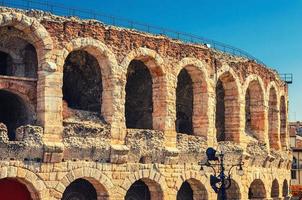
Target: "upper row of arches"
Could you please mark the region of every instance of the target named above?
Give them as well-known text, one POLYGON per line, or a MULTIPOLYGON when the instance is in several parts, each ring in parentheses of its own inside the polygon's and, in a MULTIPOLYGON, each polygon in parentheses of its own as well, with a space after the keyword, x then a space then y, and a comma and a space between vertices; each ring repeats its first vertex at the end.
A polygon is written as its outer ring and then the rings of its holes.
MULTIPOLYGON (((77 38, 68 43, 55 62, 49 55, 53 48, 49 35, 42 25, 36 25, 45 33, 40 40, 28 41, 36 51, 36 62, 29 62, 38 70, 54 70, 63 72, 63 85, 62 89, 63 97, 70 108, 101 112, 109 124, 113 119, 113 112, 125 112, 124 119, 127 128, 150 128, 162 130, 175 128, 179 132, 206 136, 211 128, 216 128, 217 140, 229 140, 238 142, 240 138, 240 133, 243 129, 258 139, 264 141, 269 138, 270 145, 276 148, 280 148, 280 140, 285 147, 286 134, 287 104, 285 91, 279 91, 275 83, 271 82, 265 87, 261 78, 256 75, 250 75, 242 85, 239 79, 230 67, 225 64, 218 72, 214 78, 209 77, 208 72, 209 66, 204 62, 195 58, 184 58, 167 73, 168 68, 164 67, 165 63, 162 57, 154 51, 146 48, 139 48, 132 51, 119 64, 108 47, 99 41, 89 38, 77 38)), ((1 52, 1 69, 5 67, 5 71, 9 71, 9 61, 11 56, 8 52, 1 52)), ((3 25, 13 25, 17 22, 7 23, 3 25)), ((32 25, 37 23, 31 19, 32 25)), ((34 37, 37 31, 33 30, 34 37)))

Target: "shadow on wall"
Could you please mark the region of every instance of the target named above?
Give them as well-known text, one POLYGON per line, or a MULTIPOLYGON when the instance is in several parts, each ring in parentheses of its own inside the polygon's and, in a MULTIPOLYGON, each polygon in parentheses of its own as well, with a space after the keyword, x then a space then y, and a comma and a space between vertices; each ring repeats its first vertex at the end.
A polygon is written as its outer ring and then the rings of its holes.
POLYGON ((100 113, 101 111, 102 89, 102 79, 100 67, 96 58, 89 54, 88 52, 82 50, 80 51, 74 51, 69 54, 65 61, 63 75, 63 98, 67 103, 68 107, 75 109, 95 112, 100 113))
POLYGON ((194 134, 193 133, 192 117, 193 111, 193 91, 192 80, 189 74, 186 69, 182 69, 178 76, 177 86, 176 93, 176 131, 180 133, 194 134))
POLYGON ((152 91, 152 78, 148 68, 142 61, 134 60, 130 63, 127 73, 126 94, 125 112, 126 122, 126 127, 129 128, 148 129, 152 129, 152 114, 153 110, 152 91))

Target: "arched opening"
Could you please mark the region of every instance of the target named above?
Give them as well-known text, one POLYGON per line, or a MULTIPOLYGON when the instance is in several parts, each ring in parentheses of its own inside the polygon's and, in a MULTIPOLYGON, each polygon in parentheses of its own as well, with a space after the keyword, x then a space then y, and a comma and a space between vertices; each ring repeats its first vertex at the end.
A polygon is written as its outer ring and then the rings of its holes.
POLYGON ((12 59, 10 55, 4 52, 1 52, 0 50, 0 75, 8 75, 9 73, 9 69, 13 68, 12 67, 12 59))
POLYGON ((216 87, 216 126, 216 135, 217 141, 224 141, 225 139, 225 102, 224 104, 225 93, 222 82, 221 80, 218 80, 216 87))
POLYGON ((288 184, 287 180, 285 180, 283 181, 282 192, 282 196, 284 197, 288 197, 289 193, 288 184))
POLYGON ((220 76, 216 84, 216 124, 215 122, 216 128, 216 133, 217 141, 230 141, 239 142, 240 136, 240 110, 238 96, 238 89, 234 78, 231 74, 227 72, 220 76))
POLYGON ((181 186, 181 187, 177 193, 177 200, 193 200, 193 191, 190 185, 186 180, 181 186))
POLYGON ((28 42, 29 38, 22 31, 10 26, 0 27, 0 35, 1 39, 0 50, 1 48, 0 57, 0 75, 33 78, 37 78, 38 59, 36 50, 34 46, 28 42))
POLYGON ((272 183, 271 193, 271 197, 274 199, 280 199, 278 198, 279 196, 279 184, 277 180, 275 178, 272 183))
POLYGON ((33 115, 22 98, 15 94, 4 90, 0 90, 0 122, 5 124, 7 128, 8 132, 8 137, 10 141, 16 140, 16 129, 21 126, 33 123, 33 115))
POLYGON ((29 44, 25 46, 24 55, 25 61, 24 59, 25 71, 25 77, 36 78, 37 76, 37 71, 38 65, 37 54, 35 49, 33 45, 29 44))
POLYGON ((125 113, 126 123, 126 127, 129 128, 148 129, 152 129, 153 125, 152 120, 153 107, 152 94, 152 78, 149 70, 145 64, 141 61, 137 60, 133 60, 129 65, 127 73, 126 94, 125 113))
POLYGON ((281 96, 280 103, 280 138, 282 147, 285 148, 287 147, 286 134, 287 136, 287 115, 286 104, 285 97, 283 96, 281 96))
POLYGON ((140 179, 132 184, 130 188, 128 190, 125 197, 125 200, 163 200, 163 193, 160 187, 160 185, 151 180, 147 179, 140 179))
POLYGON ((77 179, 71 183, 70 184, 65 190, 63 194, 62 200, 108 200, 108 194, 104 187, 98 183, 99 184, 95 183, 97 187, 94 187, 93 181, 91 182, 85 179, 79 178, 81 179, 77 179))
POLYGON ((189 74, 186 69, 182 69, 179 74, 178 77, 176 92, 176 131, 181 133, 192 134, 193 134, 192 113, 193 115, 193 89, 192 80, 189 74))
POLYGON ((26 186, 26 185, 15 179, 7 178, 3 178, 5 179, 0 179, 0 197, 1 199, 10 200, 32 200, 33 198, 31 195, 31 193, 26 186))
MULTIPOLYGON (((241 200, 241 196, 240 189, 237 183, 238 182, 235 182, 232 178, 231 181, 231 185, 226 191, 226 193, 227 199, 234 200, 241 200)), ((221 198, 221 193, 218 193, 218 200, 222 199, 221 198)))
POLYGON ((260 179, 255 179, 251 184, 249 188, 248 194, 248 198, 251 200, 257 199, 258 200, 267 198, 266 197, 266 192, 264 184, 260 179))
POLYGON ((194 179, 190 179, 184 182, 183 182, 180 188, 177 193, 177 200, 208 200, 208 195, 206 190, 204 186, 198 181, 194 179))
POLYGON ((256 137, 259 141, 264 141, 265 120, 264 101, 264 95, 260 85, 258 81, 255 80, 250 82, 245 95, 245 131, 250 134, 256 137))
POLYGON ((280 143, 278 131, 278 113, 279 111, 277 105, 277 96, 276 91, 272 86, 269 91, 269 100, 268 119, 268 127, 269 139, 270 147, 276 149, 277 151, 280 147, 279 145, 280 143))
POLYGON ((101 109, 102 93, 103 90, 102 85, 102 81, 101 70, 97 59, 86 51, 82 50, 77 50, 79 51, 74 51, 69 54, 65 61, 64 67, 63 82, 63 100, 67 103, 68 107, 74 109, 87 111, 100 113, 101 109))

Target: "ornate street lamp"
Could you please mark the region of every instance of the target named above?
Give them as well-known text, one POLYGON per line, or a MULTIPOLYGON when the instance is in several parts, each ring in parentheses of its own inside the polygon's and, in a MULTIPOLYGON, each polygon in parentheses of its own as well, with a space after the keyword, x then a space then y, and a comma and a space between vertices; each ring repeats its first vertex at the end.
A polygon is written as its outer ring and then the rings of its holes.
POLYGON ((227 197, 226 190, 231 187, 231 172, 234 167, 238 168, 237 169, 237 175, 242 176, 244 172, 242 167, 244 163, 242 162, 236 164, 228 165, 224 164, 224 154, 222 151, 221 153, 216 155, 216 150, 211 147, 209 147, 206 151, 206 153, 207 159, 205 163, 199 162, 199 165, 201 165, 201 169, 200 169, 202 174, 205 174, 204 167, 209 167, 213 169, 214 175, 210 175, 210 184, 213 189, 218 195, 218 200, 227 200, 227 197), (225 166, 230 166, 229 170, 227 174, 225 174, 225 166), (215 168, 218 168, 219 172, 217 175, 216 172, 215 168), (210 161, 214 161, 216 163, 211 163, 210 161))

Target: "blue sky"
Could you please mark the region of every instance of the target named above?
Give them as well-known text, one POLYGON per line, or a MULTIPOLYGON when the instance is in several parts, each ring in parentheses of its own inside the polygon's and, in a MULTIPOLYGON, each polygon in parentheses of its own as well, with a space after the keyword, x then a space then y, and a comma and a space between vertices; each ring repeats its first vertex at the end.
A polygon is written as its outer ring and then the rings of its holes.
POLYGON ((293 0, 289 1, 283 0, 197 0, 126 0, 53 0, 50 2, 56 2, 71 6, 90 9, 105 13, 130 19, 137 21, 172 29, 179 31, 192 33, 223 42, 245 50, 268 65, 276 69, 281 73, 294 73, 294 83, 289 86, 290 105, 289 114, 291 120, 298 120, 302 121, 302 76, 302 35, 302 0, 293 0))

